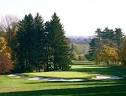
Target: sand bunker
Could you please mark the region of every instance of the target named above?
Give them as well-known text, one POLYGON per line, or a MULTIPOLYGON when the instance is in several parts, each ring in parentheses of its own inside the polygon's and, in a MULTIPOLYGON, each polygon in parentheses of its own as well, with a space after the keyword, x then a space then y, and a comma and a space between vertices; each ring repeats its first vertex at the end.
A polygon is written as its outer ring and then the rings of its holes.
POLYGON ((123 79, 123 77, 113 76, 103 75, 99 75, 91 79, 96 80, 116 80, 123 79))
POLYGON ((84 79, 70 79, 58 78, 47 78, 39 77, 35 77, 33 78, 28 78, 28 80, 36 80, 49 81, 84 81, 84 79))
MULTIPOLYGON (((75 78, 77 79, 73 78, 75 79, 69 78, 70 79, 66 78, 58 78, 44 77, 36 77, 28 78, 27 76, 28 80, 35 80, 48 81, 66 81, 71 82, 82 81, 86 81, 89 79, 79 79, 75 78)), ((92 77, 92 78, 88 80, 114 80, 125 79, 122 77, 116 76, 102 75, 97 75, 96 77, 92 77)), ((7 76, 11 77, 16 78, 21 78, 22 74, 11 74, 7 76)))

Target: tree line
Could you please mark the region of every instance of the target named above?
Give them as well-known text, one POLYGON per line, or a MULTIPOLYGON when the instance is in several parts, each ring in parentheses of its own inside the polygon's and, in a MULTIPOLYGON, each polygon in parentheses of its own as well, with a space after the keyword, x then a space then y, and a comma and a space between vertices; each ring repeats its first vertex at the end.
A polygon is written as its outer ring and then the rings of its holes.
MULTIPOLYGON (((10 61, 10 65, 13 65, 13 72, 23 72, 42 71, 61 70, 67 70, 70 68, 69 64, 71 64, 70 54, 70 50, 69 45, 67 39, 64 34, 65 34, 63 26, 60 21, 60 19, 55 12, 54 14, 53 14, 50 21, 44 22, 43 18, 37 13, 35 17, 32 16, 32 14, 25 15, 23 19, 15 22, 10 22, 12 23, 5 27, 8 29, 9 30, 4 30, 4 28, 6 28, 1 26, 0 28, 1 38, 5 38, 7 42, 7 47, 10 47, 11 53, 10 51, 11 57, 12 58, 7 58, 12 61, 10 61)), ((3 64, 1 63, 0 63, 1 66, 3 64)), ((2 42, 1 39, 0 40, 0 42, 2 42)), ((12 68, 8 69, 11 70, 12 68)))
POLYGON ((104 30, 102 30, 99 28, 95 31, 95 35, 96 34, 92 40, 91 41, 89 45, 90 45, 90 48, 88 54, 86 54, 86 58, 91 61, 95 61, 97 65, 98 64, 104 64, 111 65, 116 64, 120 65, 118 64, 125 65, 126 63, 126 58, 125 60, 126 55, 124 54, 126 54, 125 50, 126 44, 125 44, 126 42, 124 34, 121 29, 122 28, 115 28, 115 30, 111 29, 110 30, 107 26, 104 30))

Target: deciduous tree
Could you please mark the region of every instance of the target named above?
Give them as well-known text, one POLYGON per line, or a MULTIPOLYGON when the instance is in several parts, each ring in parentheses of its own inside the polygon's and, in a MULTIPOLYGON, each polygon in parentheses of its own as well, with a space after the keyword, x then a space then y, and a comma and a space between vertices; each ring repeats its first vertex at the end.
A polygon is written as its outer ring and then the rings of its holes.
POLYGON ((0 74, 2 74, 10 72, 13 68, 13 66, 11 58, 11 53, 10 49, 7 45, 7 41, 4 39, 6 38, 0 37, 0 74))

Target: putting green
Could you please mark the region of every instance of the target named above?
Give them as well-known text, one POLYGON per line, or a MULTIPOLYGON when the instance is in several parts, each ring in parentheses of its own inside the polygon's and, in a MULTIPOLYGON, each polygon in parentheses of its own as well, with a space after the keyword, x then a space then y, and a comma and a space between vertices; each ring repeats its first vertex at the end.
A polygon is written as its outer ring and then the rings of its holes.
POLYGON ((67 72, 69 71, 65 72, 67 71, 64 71, 60 72, 43 72, 29 73, 25 73, 25 74, 33 77, 36 76, 48 77, 57 78, 90 78, 96 76, 95 74, 91 74, 84 72, 67 72))

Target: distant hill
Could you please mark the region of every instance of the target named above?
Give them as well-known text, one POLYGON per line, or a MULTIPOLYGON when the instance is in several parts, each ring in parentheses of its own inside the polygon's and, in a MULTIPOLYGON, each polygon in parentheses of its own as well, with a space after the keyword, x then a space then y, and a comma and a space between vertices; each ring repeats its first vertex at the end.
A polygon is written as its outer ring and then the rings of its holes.
POLYGON ((89 44, 89 43, 93 37, 94 36, 83 37, 85 36, 68 36, 68 37, 72 43, 81 44, 89 44))
POLYGON ((73 55, 76 60, 85 60, 85 54, 87 54, 89 50, 89 44, 91 40, 93 37, 91 36, 87 37, 79 36, 70 36, 66 38, 69 38, 71 45, 72 47, 73 45, 73 55))

